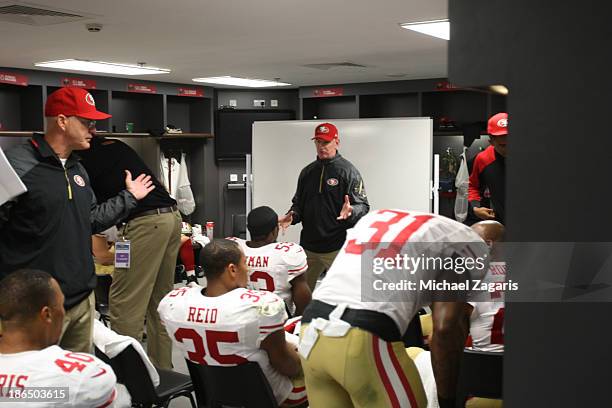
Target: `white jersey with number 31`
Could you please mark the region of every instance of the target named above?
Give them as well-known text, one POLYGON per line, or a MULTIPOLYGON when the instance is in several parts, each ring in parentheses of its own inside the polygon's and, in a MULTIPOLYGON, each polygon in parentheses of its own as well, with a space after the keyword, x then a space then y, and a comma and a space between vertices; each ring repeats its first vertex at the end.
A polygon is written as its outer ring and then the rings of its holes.
MULTIPOLYGON (((401 290, 401 301, 362 301, 362 274, 373 274, 373 270, 362 270, 362 254, 368 253, 377 258, 387 258, 405 254, 409 257, 419 258, 424 250, 431 257, 437 256, 442 257, 457 254, 461 256, 488 259, 488 248, 484 242, 471 228, 444 216, 414 211, 389 209, 373 211, 361 218, 355 226, 347 231, 347 237, 344 245, 339 252, 326 276, 313 294, 313 298, 329 304, 336 305, 345 303, 349 308, 370 310, 386 314, 394 320, 401 333, 405 332, 410 321, 418 310, 430 303, 430 298, 418 289, 418 281, 426 281, 436 277, 437 270, 417 270, 413 276, 409 270, 402 270, 407 280, 417 281, 417 290, 401 290)), ((477 279, 483 277, 486 269, 483 270, 472 276, 477 279)))

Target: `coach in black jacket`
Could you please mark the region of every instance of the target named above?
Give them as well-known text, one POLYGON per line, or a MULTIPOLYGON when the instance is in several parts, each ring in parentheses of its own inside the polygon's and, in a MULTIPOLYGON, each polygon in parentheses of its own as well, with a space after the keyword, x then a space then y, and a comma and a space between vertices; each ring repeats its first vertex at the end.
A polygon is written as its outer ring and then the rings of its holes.
POLYGON ((129 172, 125 180, 127 188, 101 205, 97 205, 86 171, 71 151, 88 149, 91 138, 90 129, 94 127, 96 119, 105 119, 111 116, 96 110, 93 98, 86 90, 75 88, 63 88, 49 95, 45 107, 47 130, 45 134, 36 134, 26 144, 17 146, 6 151, 7 158, 27 188, 27 192, 0 207, 0 278, 20 268, 35 268, 48 272, 57 280, 65 296, 65 305, 66 312, 61 347, 72 351, 91 352, 93 320, 93 289, 97 286, 91 247, 91 235, 108 228, 127 216, 138 200, 146 196, 151 189, 149 177, 141 175, 133 181, 129 172))
POLYGON ((302 170, 299 177, 296 192, 292 200, 292 206, 288 213, 278 220, 283 228, 301 222, 303 227, 299 243, 306 249, 308 265, 307 278, 309 285, 312 291, 320 274, 330 267, 338 251, 342 246, 346 237, 346 230, 350 228, 370 210, 362 177, 356 167, 338 153, 339 140, 337 127, 329 122, 316 126, 314 138, 317 152, 317 159, 302 170))

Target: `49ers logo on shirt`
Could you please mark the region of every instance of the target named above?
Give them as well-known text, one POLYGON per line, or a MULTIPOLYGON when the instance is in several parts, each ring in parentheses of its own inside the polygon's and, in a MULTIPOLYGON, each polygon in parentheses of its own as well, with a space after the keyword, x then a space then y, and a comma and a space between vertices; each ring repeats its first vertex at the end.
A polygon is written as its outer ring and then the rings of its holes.
POLYGON ((85 186, 85 182, 83 178, 79 175, 75 175, 73 178, 75 183, 80 186, 83 187, 85 186))
POLYGON ((334 186, 338 185, 338 180, 335 178, 329 178, 331 179, 327 179, 326 183, 330 186, 334 186))

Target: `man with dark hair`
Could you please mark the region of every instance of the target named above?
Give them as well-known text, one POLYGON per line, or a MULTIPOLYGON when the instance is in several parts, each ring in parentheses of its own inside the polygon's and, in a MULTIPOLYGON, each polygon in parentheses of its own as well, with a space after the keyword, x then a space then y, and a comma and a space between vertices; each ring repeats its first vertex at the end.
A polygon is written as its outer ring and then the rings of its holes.
POLYGON ((304 403, 306 399, 303 379, 297 378, 301 372, 299 358, 294 348, 286 342, 283 325, 287 318, 283 300, 273 293, 246 289, 248 274, 246 259, 239 246, 235 242, 225 240, 214 240, 202 249, 200 258, 207 280, 207 287, 203 288, 194 284, 171 291, 160 303, 158 311, 169 335, 186 358, 197 364, 232 366, 254 361, 259 364, 269 383, 278 403, 291 406, 304 403))
POLYGON ((311 291, 306 280, 306 272, 308 268, 306 253, 300 245, 288 242, 277 243, 279 229, 277 213, 271 208, 266 206, 254 208, 247 216, 247 227, 252 238, 249 242, 239 238, 230 238, 239 244, 246 256, 250 282, 255 289, 273 292, 282 298, 293 315, 301 315, 304 309, 311 299, 311 291))
POLYGON ((91 236, 106 229, 124 219, 137 204, 138 200, 145 198, 153 188, 149 177, 139 173, 131 173, 123 167, 116 170, 121 174, 121 186, 114 194, 105 198, 103 203, 98 206, 87 173, 74 151, 82 151, 89 148, 96 120, 107 119, 110 115, 97 110, 92 95, 83 89, 70 87, 57 90, 49 95, 45 105, 46 131, 44 135, 36 134, 25 144, 15 146, 6 152, 7 158, 27 188, 27 192, 0 206, 0 278, 20 268, 36 268, 50 272, 60 285, 65 296, 65 315, 61 346, 71 350, 87 352, 92 351, 92 337, 94 314, 94 299, 93 290, 96 286, 96 278, 92 252, 91 236), (141 174, 132 181, 132 175, 141 174))
POLYGON ((23 269, 15 272, 0 280, 0 398, 15 398, 15 402, 19 401, 18 397, 29 389, 43 387, 54 391, 53 396, 55 402, 29 401, 26 406, 34 408, 54 406, 97 407, 109 407, 116 398, 116 378, 111 368, 92 355, 64 350, 56 345, 61 335, 64 316, 64 297, 56 280, 44 271, 23 269))

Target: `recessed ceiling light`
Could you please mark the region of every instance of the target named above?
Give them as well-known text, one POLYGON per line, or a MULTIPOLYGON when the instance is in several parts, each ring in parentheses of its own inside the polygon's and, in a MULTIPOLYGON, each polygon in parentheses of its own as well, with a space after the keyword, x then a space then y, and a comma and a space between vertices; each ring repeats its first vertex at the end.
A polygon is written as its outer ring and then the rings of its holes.
POLYGON ((450 25, 448 19, 443 19, 441 20, 435 20, 419 22, 407 23, 400 23, 401 27, 409 30, 416 31, 421 33, 439 38, 446 40, 449 40, 450 36, 450 25))
POLYGON ((33 65, 40 67, 61 69, 77 71, 93 72, 114 74, 123 75, 137 75, 160 74, 170 73, 170 69, 165 69, 138 65, 122 64, 99 61, 93 61, 74 59, 67 59, 63 60, 49 61, 36 63, 33 65))
POLYGON ((263 87, 288 86, 292 84, 275 81, 256 79, 252 79, 235 77, 229 76, 217 76, 219 77, 214 77, 196 78, 192 79, 193 81, 214 84, 235 86, 252 87, 256 88, 263 87))
POLYGON ((503 85, 491 85, 489 88, 494 92, 504 95, 508 95, 509 91, 508 92, 508 88, 503 85))

